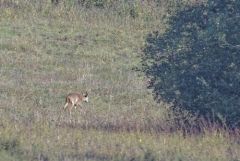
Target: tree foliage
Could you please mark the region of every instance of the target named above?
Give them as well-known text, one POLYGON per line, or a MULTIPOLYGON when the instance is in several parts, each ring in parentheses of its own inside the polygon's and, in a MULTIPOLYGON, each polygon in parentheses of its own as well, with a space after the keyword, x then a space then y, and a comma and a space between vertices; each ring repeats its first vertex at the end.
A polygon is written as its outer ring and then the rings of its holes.
POLYGON ((142 60, 143 70, 150 79, 149 88, 153 89, 156 100, 161 100, 169 103, 173 103, 174 107, 178 107, 189 111, 197 116, 204 116, 213 120, 217 118, 225 119, 228 125, 235 126, 239 124, 240 118, 240 1, 236 0, 210 0, 206 3, 199 6, 193 6, 182 9, 170 18, 168 31, 163 34, 156 32, 150 33, 146 39, 146 45, 143 51, 142 60))

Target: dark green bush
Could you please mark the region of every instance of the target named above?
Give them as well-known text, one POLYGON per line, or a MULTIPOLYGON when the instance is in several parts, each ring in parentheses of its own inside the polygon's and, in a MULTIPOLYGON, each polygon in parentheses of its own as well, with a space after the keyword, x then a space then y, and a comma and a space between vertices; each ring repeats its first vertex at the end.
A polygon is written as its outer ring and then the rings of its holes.
POLYGON ((239 125, 240 117, 240 26, 240 1, 234 0, 210 0, 204 5, 188 7, 179 11, 175 15, 171 17, 169 22, 170 26, 168 30, 164 35, 157 32, 150 33, 146 39, 146 45, 143 51, 142 60, 143 70, 151 80, 149 86, 153 90, 156 100, 161 100, 173 104, 173 107, 177 107, 191 112, 192 114, 210 119, 212 121, 220 121, 225 120, 227 124, 233 127, 239 125))

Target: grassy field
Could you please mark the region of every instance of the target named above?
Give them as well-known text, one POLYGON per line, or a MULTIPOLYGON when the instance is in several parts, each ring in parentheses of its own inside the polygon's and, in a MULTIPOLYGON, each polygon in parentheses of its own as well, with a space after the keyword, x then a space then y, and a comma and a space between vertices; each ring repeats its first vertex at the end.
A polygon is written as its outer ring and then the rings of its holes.
POLYGON ((204 161, 208 160, 219 161, 235 161, 240 160, 240 142, 238 134, 230 135, 227 131, 217 130, 207 131, 203 134, 184 136, 180 131, 170 132, 173 123, 169 119, 167 105, 157 103, 152 99, 151 91, 147 90, 147 80, 142 73, 133 69, 139 68, 141 50, 144 46, 145 36, 150 32, 156 30, 164 32, 167 27, 167 18, 170 12, 166 2, 159 6, 153 3, 137 1, 134 6, 121 2, 118 8, 113 9, 89 8, 79 8, 64 4, 53 6, 49 2, 35 1, 39 4, 32 3, 27 0, 19 1, 9 1, 1 0, 0 5, 0 103, 0 160, 36 160, 40 161, 55 160, 65 161, 74 160, 103 160, 136 161, 140 160, 151 161, 204 161), (82 109, 75 110, 71 116, 63 109, 65 97, 68 93, 73 91, 80 92, 88 91, 90 102, 83 105, 82 109))

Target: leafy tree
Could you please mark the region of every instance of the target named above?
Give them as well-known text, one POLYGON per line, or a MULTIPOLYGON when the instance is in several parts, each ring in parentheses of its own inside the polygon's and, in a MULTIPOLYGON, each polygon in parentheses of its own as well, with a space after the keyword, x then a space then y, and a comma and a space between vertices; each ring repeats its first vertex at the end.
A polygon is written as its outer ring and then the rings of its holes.
POLYGON ((173 104, 173 107, 177 107, 188 111, 197 116, 202 116, 211 120, 220 120, 224 119, 229 126, 234 127, 240 124, 240 116, 240 0, 210 0, 206 3, 198 6, 193 6, 182 9, 169 19, 170 28, 163 34, 156 32, 150 33, 146 39, 146 45, 143 51, 142 60, 143 70, 150 79, 149 88, 153 89, 156 100, 161 100, 173 104))

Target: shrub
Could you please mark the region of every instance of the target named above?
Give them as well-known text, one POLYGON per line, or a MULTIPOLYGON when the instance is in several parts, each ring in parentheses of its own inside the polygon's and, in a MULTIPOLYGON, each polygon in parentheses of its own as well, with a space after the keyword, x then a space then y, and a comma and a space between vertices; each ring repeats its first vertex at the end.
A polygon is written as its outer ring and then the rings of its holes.
POLYGON ((143 70, 150 79, 149 88, 153 89, 156 100, 161 100, 173 104, 173 107, 177 107, 188 111, 197 116, 203 116, 213 121, 217 121, 226 120, 226 123, 232 127, 238 126, 240 119, 240 91, 240 22, 240 1, 234 0, 211 0, 206 3, 198 6, 193 6, 182 9, 169 19, 170 26, 167 32, 163 34, 156 32, 150 33, 146 39, 146 45, 143 51, 142 60, 143 70))

